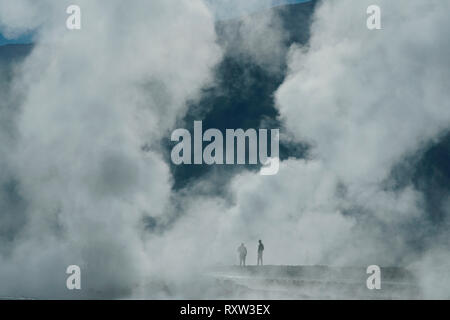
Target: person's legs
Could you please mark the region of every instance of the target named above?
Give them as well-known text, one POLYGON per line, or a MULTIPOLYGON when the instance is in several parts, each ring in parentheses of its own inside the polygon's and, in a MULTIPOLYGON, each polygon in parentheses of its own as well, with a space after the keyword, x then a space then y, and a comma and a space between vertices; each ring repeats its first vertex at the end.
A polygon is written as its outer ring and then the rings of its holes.
POLYGON ((258 253, 257 265, 260 266, 258 265, 263 265, 263 261, 262 254, 260 254, 258 253))

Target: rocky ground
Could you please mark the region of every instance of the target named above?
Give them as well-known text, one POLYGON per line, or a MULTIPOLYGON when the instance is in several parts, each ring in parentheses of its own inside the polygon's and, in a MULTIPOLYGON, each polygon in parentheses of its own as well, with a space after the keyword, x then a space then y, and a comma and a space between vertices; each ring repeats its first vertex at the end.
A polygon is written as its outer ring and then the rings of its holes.
POLYGON ((217 286, 223 290, 224 294, 234 295, 239 298, 262 299, 421 299, 421 294, 417 281, 413 273, 405 269, 395 267, 381 268, 381 290, 368 290, 366 283, 367 279, 370 275, 366 273, 366 268, 360 267, 299 266, 248 266, 244 268, 233 266, 214 268, 208 275, 215 279, 217 286))

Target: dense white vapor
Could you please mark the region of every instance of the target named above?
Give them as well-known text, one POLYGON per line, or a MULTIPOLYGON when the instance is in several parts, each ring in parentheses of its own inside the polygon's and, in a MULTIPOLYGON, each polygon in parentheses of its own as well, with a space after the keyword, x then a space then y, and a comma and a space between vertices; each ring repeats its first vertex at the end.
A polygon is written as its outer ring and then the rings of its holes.
MULTIPOLYGON (((7 225, 14 237, 0 244, 0 295, 47 297, 154 297, 158 298, 217 297, 193 275, 207 265, 235 263, 237 246, 244 241, 249 249, 248 263, 255 264, 257 239, 264 240, 266 264, 395 265, 409 266, 418 272, 425 297, 450 297, 447 282, 429 272, 435 265, 446 266, 450 261, 445 255, 447 237, 436 238, 436 245, 419 255, 409 243, 408 225, 427 219, 421 193, 409 185, 394 191, 388 183, 392 167, 440 137, 450 127, 450 39, 443 30, 450 30, 450 3, 439 0, 377 1, 382 10, 382 30, 369 31, 366 26, 368 0, 325 0, 317 6, 309 45, 289 49, 288 75, 276 94, 276 104, 285 127, 284 135, 312 144, 310 160, 290 159, 281 162, 279 174, 265 177, 249 170, 234 177, 226 195, 211 195, 204 191, 220 178, 202 180, 178 192, 172 191, 169 167, 156 147, 186 110, 185 101, 196 97, 203 85, 212 79, 211 71, 222 55, 216 41, 213 16, 201 0, 108 1, 78 1, 84 15, 82 30, 70 32, 64 28, 68 2, 50 1, 0 0, 0 30, 11 36, 38 28, 37 45, 15 74, 11 98, 19 101, 14 112, 1 113, 0 123, 11 123, 13 133, 0 127, 1 185, 11 180, 24 205, 16 209, 0 197, 0 210, 9 210, 21 218, 7 225), (65 289, 65 266, 78 263, 86 273, 80 294, 65 289), (165 230, 144 230, 143 216, 152 216, 165 230)), ((228 43, 235 54, 245 56, 270 69, 284 58, 284 35, 276 17, 243 19, 241 44, 228 43)))
POLYGON ((348 195, 360 205, 373 210, 375 215, 389 223, 394 223, 420 214, 420 198, 411 188, 395 194, 385 191, 382 184, 388 177, 394 165, 440 136, 450 125, 449 92, 445 88, 450 78, 449 64, 450 42, 440 31, 450 27, 445 13, 449 8, 449 4, 436 1, 424 3, 420 1, 400 2, 381 2, 383 30, 369 31, 365 26, 365 9, 369 5, 369 1, 352 2, 348 1, 324 1, 317 11, 308 50, 292 48, 290 58, 290 74, 277 93, 277 104, 289 130, 300 139, 307 139, 314 144, 316 157, 320 159, 325 169, 330 172, 346 186, 348 195))
POLYGON ((422 143, 427 143, 448 127, 450 120, 448 92, 445 88, 449 77, 449 65, 450 41, 440 31, 448 28, 446 14, 449 4, 435 1, 424 3, 420 1, 402 2, 381 2, 383 29, 378 31, 369 31, 365 26, 365 9, 370 1, 360 1, 356 4, 348 1, 325 1, 317 12, 310 47, 307 51, 295 48, 291 51, 289 79, 282 85, 277 94, 279 109, 289 128, 300 138, 310 139, 316 145, 317 155, 325 161, 344 182, 358 181, 364 183, 379 182, 385 178, 394 163, 408 152, 414 152, 422 143))
MULTIPOLYGON (((366 27, 366 10, 371 1, 322 1, 317 10, 308 47, 292 47, 289 59, 289 75, 276 93, 277 106, 288 131, 300 141, 309 141, 313 147, 310 161, 292 159, 282 162, 278 176, 265 177, 252 173, 246 173, 235 178, 231 188, 232 198, 230 208, 223 212, 223 204, 210 203, 206 211, 217 217, 217 223, 211 225, 196 208, 189 214, 196 219, 196 225, 216 230, 205 230, 196 242, 213 244, 219 248, 227 247, 233 238, 236 245, 242 241, 255 246, 259 237, 266 241, 266 262, 275 264, 394 265, 410 266, 419 275, 425 297, 449 297, 448 283, 433 291, 432 283, 440 282, 426 266, 442 260, 442 254, 437 259, 434 253, 445 243, 445 239, 438 239, 435 247, 418 254, 408 241, 414 231, 409 225, 426 221, 429 213, 424 209, 422 194, 411 185, 396 191, 389 186, 388 179, 394 166, 438 139, 450 126, 450 94, 447 88, 450 78, 450 40, 442 30, 450 30, 448 15, 450 4, 440 1, 379 1, 382 11, 382 31, 369 31, 366 27)), ((180 224, 190 226, 189 218, 185 218, 180 224)), ((253 248, 248 259, 256 259, 253 248)), ((173 234, 180 235, 183 228, 179 227, 173 234)))
MULTIPOLYGON (((298 138, 312 142, 315 159, 305 166, 317 172, 317 180, 329 180, 332 176, 338 183, 333 193, 315 189, 309 197, 308 202, 356 211, 363 215, 368 215, 386 226, 389 231, 377 231, 377 225, 373 222, 364 227, 364 235, 355 233, 351 242, 339 249, 340 257, 336 257, 336 262, 344 263, 377 261, 381 264, 393 264, 410 261, 412 250, 406 245, 407 231, 401 229, 402 225, 426 215, 421 204, 421 194, 410 187, 395 192, 386 187, 385 182, 394 166, 436 139, 450 127, 450 94, 446 87, 450 80, 450 41, 442 31, 450 29, 447 13, 450 9, 450 3, 439 1, 378 1, 382 14, 382 30, 369 31, 366 27, 366 8, 372 3, 368 1, 330 1, 322 2, 316 13, 308 48, 292 47, 289 60, 290 71, 286 80, 277 92, 277 105, 288 130, 298 138), (320 192, 322 196, 318 202, 314 200, 320 192), (337 192, 339 185, 344 192, 337 192), (312 169, 321 165, 321 170, 312 169)), ((335 224, 335 232, 346 234, 347 230, 335 224)), ((302 179, 305 184, 310 185, 310 179, 302 179)), ((310 225, 319 233, 320 228, 310 225)))
POLYGON ((226 24, 222 31, 224 40, 224 46, 232 56, 243 61, 249 60, 253 63, 271 72, 279 72, 285 60, 288 48, 284 43, 288 35, 282 24, 280 17, 277 11, 269 11, 258 14, 244 16, 239 20, 239 24, 226 24))
POLYGON ((170 194, 171 182, 168 167, 157 150, 142 151, 144 145, 156 145, 184 112, 186 99, 195 98, 199 90, 210 78, 210 70, 220 58, 220 50, 216 44, 213 18, 202 1, 108 1, 77 1, 82 11, 82 30, 69 32, 65 26, 67 3, 56 1, 2 1, 0 5, 0 25, 9 35, 18 34, 38 27, 37 43, 14 79, 15 90, 23 96, 23 102, 19 105, 20 115, 15 119, 19 138, 1 159, 8 159, 11 175, 19 184, 19 195, 27 200, 26 221, 10 246, 9 255, 1 256, 0 295, 21 295, 41 297, 72 297, 65 287, 65 267, 75 263, 85 271, 82 296, 118 297, 130 293, 135 285, 144 280, 157 252, 146 252, 142 237, 145 232, 142 219, 145 215, 160 216, 167 205, 170 194))
POLYGON ((37 2, 29 0, 5 1, 0 1, 0 29, 4 35, 4 36, 12 38, 16 37, 24 33, 30 32, 41 26, 46 20, 50 13, 51 5, 49 1, 43 1, 37 2))

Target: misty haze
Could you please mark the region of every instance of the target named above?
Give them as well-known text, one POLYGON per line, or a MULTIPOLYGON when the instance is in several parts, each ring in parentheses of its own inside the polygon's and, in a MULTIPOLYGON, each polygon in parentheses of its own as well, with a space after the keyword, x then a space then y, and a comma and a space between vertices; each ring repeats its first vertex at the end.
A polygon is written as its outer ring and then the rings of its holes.
POLYGON ((304 1, 145 0, 119 1, 77 0, 81 19, 67 22, 69 1, 49 0, 0 0, 0 299, 436 299, 450 299, 450 39, 449 0, 318 0, 304 1), (260 146, 249 143, 240 148, 216 141, 231 129, 252 132, 278 132, 276 143, 267 136, 266 155, 275 154, 279 170, 270 175, 261 174, 265 161, 256 161, 260 146), (201 123, 203 132, 213 128, 217 134, 185 151, 189 161, 173 161, 172 150, 186 146, 170 136, 181 127, 194 136, 195 123, 201 123), (376 2, 381 9, 380 27, 369 28, 367 8, 376 2), (214 140, 217 146, 206 162, 193 163, 196 150, 202 152, 214 140), (380 278, 371 284, 369 266, 379 267, 380 278), (240 158, 225 162, 226 153, 240 158), (221 158, 223 166, 211 160, 221 158))

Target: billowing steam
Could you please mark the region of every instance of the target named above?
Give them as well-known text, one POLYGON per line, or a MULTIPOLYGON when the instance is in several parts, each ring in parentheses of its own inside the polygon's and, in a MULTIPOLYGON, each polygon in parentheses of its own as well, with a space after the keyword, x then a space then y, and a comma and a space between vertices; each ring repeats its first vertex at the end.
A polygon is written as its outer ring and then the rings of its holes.
POLYGON ((269 264, 400 265, 414 269, 419 275, 425 297, 448 297, 450 284, 434 276, 433 269, 450 264, 445 254, 448 237, 429 233, 429 213, 423 203, 424 195, 411 184, 397 188, 392 185, 392 169, 445 134, 450 124, 450 41, 448 36, 450 4, 441 0, 377 1, 382 10, 382 30, 371 31, 366 28, 366 9, 373 1, 329 0, 318 3, 308 46, 273 49, 286 43, 281 25, 275 19, 247 19, 243 24, 243 43, 229 43, 231 51, 252 57, 256 63, 277 73, 288 49, 288 75, 274 96, 285 134, 311 145, 310 158, 283 160, 277 176, 262 176, 252 171, 236 174, 224 195, 203 193, 210 183, 220 182, 220 177, 200 179, 180 191, 173 191, 171 174, 160 145, 186 111, 186 101, 198 98, 202 87, 214 81, 213 70, 223 54, 216 41, 213 14, 201 0, 108 1, 77 1, 83 9, 83 30, 73 32, 65 30, 65 1, 0 0, 0 29, 11 36, 37 29, 36 46, 24 62, 16 69, 10 96, 15 102, 14 111, 2 112, 0 123, 11 123, 11 130, 0 130, 0 185, 8 186, 0 193, 1 229, 8 233, 0 245, 0 295, 44 297, 72 297, 65 287, 65 267, 78 263, 87 275, 80 295, 107 297, 185 297, 195 291, 199 296, 213 298, 202 282, 191 281, 207 264, 234 264, 236 247, 241 241, 249 244, 249 262, 257 259, 251 244, 262 238, 266 247, 265 259, 269 264), (146 216, 157 222, 153 228, 144 223, 146 216), (418 247, 417 243, 425 237, 432 240, 418 247), (157 223, 170 226, 161 231, 157 223))

